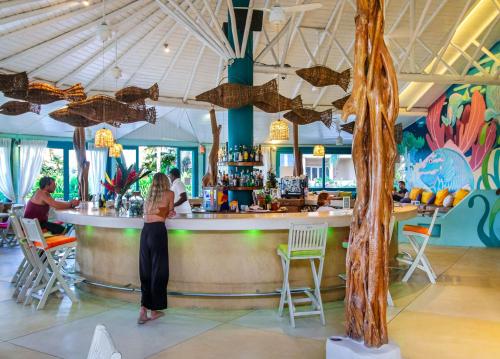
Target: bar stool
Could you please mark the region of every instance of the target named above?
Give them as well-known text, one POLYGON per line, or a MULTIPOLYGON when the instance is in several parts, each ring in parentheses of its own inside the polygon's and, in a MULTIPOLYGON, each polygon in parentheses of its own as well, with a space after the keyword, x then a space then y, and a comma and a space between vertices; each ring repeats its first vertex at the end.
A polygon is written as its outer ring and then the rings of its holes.
POLYGON ((325 326, 325 320, 320 290, 326 245, 328 225, 325 222, 320 224, 292 224, 289 231, 288 244, 282 244, 278 246, 277 253, 281 259, 284 278, 281 293, 279 308, 279 316, 283 315, 284 304, 288 304, 290 320, 291 326, 295 328, 295 317, 313 315, 320 315, 321 323, 325 326), (289 283, 289 273, 291 262, 297 260, 309 260, 311 267, 314 283, 314 291, 308 288, 303 291, 308 297, 292 300, 290 284, 289 283), (311 302, 314 310, 297 312, 293 303, 306 303, 311 302), (319 265, 316 269, 315 259, 319 259, 319 265))
POLYGON ((40 300, 36 309, 42 309, 45 305, 47 299, 50 294, 58 290, 65 292, 73 303, 78 302, 74 292, 69 289, 69 278, 62 270, 68 256, 77 246, 76 237, 60 236, 45 237, 42 232, 40 225, 37 219, 30 219, 22 218, 21 223, 23 228, 28 242, 31 247, 41 250, 44 256, 36 256, 38 273, 28 292, 25 304, 28 304, 33 297, 40 300), (37 294, 39 290, 43 291, 41 295, 37 294))
POLYGON ((427 275, 431 283, 435 285, 437 277, 425 253, 425 250, 432 233, 439 210, 437 207, 434 211, 431 222, 429 227, 410 225, 404 225, 402 233, 407 236, 408 239, 416 254, 415 258, 405 259, 407 258, 398 258, 398 261, 411 265, 401 281, 407 282, 413 273, 417 268, 423 270, 427 275), (418 243, 420 239, 421 243, 418 243))

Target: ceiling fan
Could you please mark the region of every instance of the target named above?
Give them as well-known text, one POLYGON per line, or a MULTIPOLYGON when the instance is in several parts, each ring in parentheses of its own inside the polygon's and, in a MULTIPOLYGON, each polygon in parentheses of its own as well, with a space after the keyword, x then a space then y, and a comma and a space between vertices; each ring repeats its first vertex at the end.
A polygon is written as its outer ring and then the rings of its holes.
MULTIPOLYGON (((314 3, 306 4, 291 6, 280 6, 278 2, 270 8, 254 8, 254 10, 264 11, 269 12, 269 21, 274 28, 277 29, 281 28, 286 22, 287 19, 286 14, 289 13, 302 12, 314 10, 321 8, 324 5, 320 3, 314 3)), ((237 7, 243 9, 248 9, 245 7, 237 7)))

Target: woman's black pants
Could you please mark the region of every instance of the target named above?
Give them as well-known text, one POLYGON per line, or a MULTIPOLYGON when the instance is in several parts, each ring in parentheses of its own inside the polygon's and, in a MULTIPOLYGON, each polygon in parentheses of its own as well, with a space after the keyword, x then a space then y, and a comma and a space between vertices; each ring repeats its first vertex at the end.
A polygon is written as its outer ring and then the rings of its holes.
POLYGON ((168 240, 166 227, 164 222, 155 222, 153 223, 145 223, 141 233, 140 244, 140 256, 139 260, 141 287, 142 296, 141 301, 141 305, 150 310, 161 310, 167 308, 167 285, 169 277, 168 252, 168 240))

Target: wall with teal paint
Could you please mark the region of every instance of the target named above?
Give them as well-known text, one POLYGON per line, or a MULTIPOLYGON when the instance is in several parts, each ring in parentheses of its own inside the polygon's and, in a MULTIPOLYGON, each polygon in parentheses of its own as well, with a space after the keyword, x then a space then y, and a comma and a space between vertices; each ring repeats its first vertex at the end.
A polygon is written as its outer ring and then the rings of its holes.
MULTIPOLYGON (((500 247, 500 196, 496 195, 495 190, 474 190, 455 207, 451 209, 448 213, 441 215, 437 218, 433 234, 430 240, 430 245, 449 246, 494 247, 500 247)), ((406 238, 402 234, 402 229, 405 224, 418 225, 428 227, 431 221, 431 217, 425 217, 419 216, 409 220, 400 222, 398 228, 400 242, 407 242, 406 238)))

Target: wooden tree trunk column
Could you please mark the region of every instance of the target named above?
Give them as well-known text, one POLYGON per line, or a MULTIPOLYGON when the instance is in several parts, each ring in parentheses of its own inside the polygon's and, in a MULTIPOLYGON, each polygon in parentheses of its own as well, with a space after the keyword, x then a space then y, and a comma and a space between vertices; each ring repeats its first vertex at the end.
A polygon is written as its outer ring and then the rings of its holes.
POLYGON ((346 333, 351 338, 364 341, 365 345, 371 347, 378 347, 388 342, 386 310, 388 283, 388 260, 389 224, 393 206, 391 195, 393 184, 396 147, 394 136, 394 126, 398 113, 398 87, 396 75, 390 55, 384 41, 384 0, 357 0, 356 31, 355 37, 354 80, 352 95, 343 109, 343 119, 352 114, 356 115, 353 143, 353 158, 357 182, 357 197, 352 221, 346 262, 347 270, 346 309, 346 333))
POLYGON ((303 174, 302 157, 301 153, 300 153, 298 137, 298 131, 299 127, 297 123, 293 123, 293 143, 294 165, 294 176, 300 176, 303 174))
POLYGON ((83 201, 88 201, 89 199, 88 181, 89 163, 86 159, 86 151, 85 128, 81 127, 76 127, 74 133, 73 138, 73 142, 77 161, 78 169, 79 198, 83 201))
POLYGON ((218 169, 218 164, 217 166, 220 139, 221 125, 217 126, 216 114, 214 109, 211 109, 210 112, 211 126, 213 139, 212 143, 212 147, 209 156, 208 167, 207 172, 202 179, 202 183, 203 187, 215 186, 217 185, 218 169))

